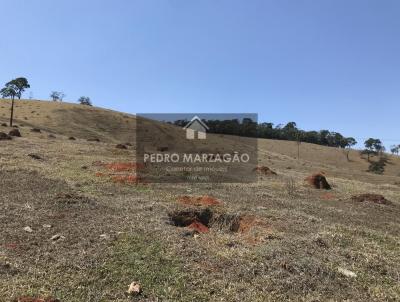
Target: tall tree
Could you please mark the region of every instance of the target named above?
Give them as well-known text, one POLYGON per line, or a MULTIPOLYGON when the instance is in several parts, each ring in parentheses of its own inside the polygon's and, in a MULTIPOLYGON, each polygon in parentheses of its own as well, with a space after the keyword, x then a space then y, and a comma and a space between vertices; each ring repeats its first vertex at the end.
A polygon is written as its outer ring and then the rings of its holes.
POLYGON ((5 86, 7 87, 11 87, 15 90, 17 98, 20 99, 21 99, 22 94, 25 90, 26 89, 30 88, 30 84, 29 84, 27 79, 23 77, 19 77, 8 82, 5 86))
POLYGON ((384 151, 384 147, 379 139, 369 138, 364 142, 365 148, 362 152, 362 153, 367 154, 368 158, 368 163, 370 160, 370 155, 376 155, 384 151))
POLYGON ((350 137, 343 139, 342 144, 346 150, 346 157, 348 161, 350 161, 349 156, 350 151, 351 147, 352 147, 357 144, 357 142, 353 137, 350 137))
POLYGON ((4 88, 0 90, 0 93, 4 99, 5 98, 11 97, 11 106, 10 123, 10 127, 14 126, 13 125, 14 106, 14 102, 16 95, 17 97, 17 92, 13 87, 9 86, 10 87, 4 87, 4 88))

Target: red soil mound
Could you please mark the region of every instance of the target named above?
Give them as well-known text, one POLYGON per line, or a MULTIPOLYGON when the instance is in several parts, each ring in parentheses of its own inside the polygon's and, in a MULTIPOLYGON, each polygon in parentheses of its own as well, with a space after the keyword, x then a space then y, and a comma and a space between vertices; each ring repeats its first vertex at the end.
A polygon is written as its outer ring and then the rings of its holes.
POLYGON ((130 184, 144 183, 143 182, 139 177, 138 177, 134 175, 116 175, 112 177, 112 180, 117 183, 130 184))
POLYGON ((186 226, 190 229, 197 231, 199 233, 207 233, 209 232, 209 228, 200 222, 198 221, 195 221, 190 224, 191 225, 186 226))
POLYGON ((387 205, 392 203, 383 196, 384 195, 365 193, 367 194, 362 194, 353 196, 350 198, 354 201, 361 202, 371 202, 379 204, 383 204, 387 205))
POLYGON ((96 161, 91 164, 94 166, 103 167, 111 172, 96 172, 95 175, 97 177, 109 177, 111 181, 116 182, 114 183, 133 184, 144 183, 143 179, 140 178, 135 175, 134 171, 140 169, 144 168, 143 164, 132 162, 119 162, 107 163, 100 161, 96 161))
POLYGON ((103 166, 108 169, 117 172, 131 171, 134 170, 141 169, 144 167, 143 164, 132 162, 116 162, 112 163, 104 164, 103 166))
POLYGON ((310 176, 305 179, 311 186, 317 189, 321 189, 330 190, 331 188, 331 187, 327 181, 326 178, 323 173, 317 173, 310 176))
POLYGON ((201 196, 197 197, 189 196, 182 196, 178 198, 178 202, 182 204, 188 205, 201 206, 219 205, 223 203, 219 200, 215 198, 208 196, 201 196))
POLYGON ((270 167, 264 166, 258 166, 252 170, 260 174, 267 175, 276 175, 278 174, 269 168, 270 167))

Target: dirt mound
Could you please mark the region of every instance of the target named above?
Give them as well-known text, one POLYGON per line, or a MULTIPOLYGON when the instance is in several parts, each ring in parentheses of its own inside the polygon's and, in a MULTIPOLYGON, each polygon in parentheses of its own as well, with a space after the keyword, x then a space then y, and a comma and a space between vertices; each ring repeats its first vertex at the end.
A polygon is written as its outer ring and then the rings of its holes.
POLYGON ((10 140, 12 139, 11 136, 10 136, 3 132, 0 132, 0 140, 10 140))
POLYGON ((116 162, 108 163, 100 161, 96 161, 92 163, 92 166, 105 168, 108 171, 104 172, 97 171, 95 174, 96 177, 108 177, 111 181, 115 183, 126 184, 147 184, 143 178, 137 176, 135 172, 136 170, 144 168, 144 165, 139 163, 133 162, 116 162))
POLYGON ((270 167, 264 166, 258 166, 252 170, 260 174, 267 175, 277 175, 277 173, 269 168, 270 167))
POLYGON ((309 184, 310 185, 316 189, 321 189, 330 190, 331 188, 330 184, 327 182, 326 178, 323 173, 317 173, 310 176, 305 179, 309 184))
POLYGON ((379 204, 383 204, 388 205, 392 203, 383 196, 384 195, 367 193, 365 194, 355 195, 351 197, 351 200, 358 202, 370 202, 379 204))
POLYGON ((195 231, 199 233, 207 233, 209 232, 209 228, 205 225, 198 221, 195 221, 190 224, 191 225, 186 226, 190 229, 195 231))
POLYGON ((235 214, 222 214, 214 217, 213 224, 217 227, 222 230, 228 230, 235 233, 247 233, 256 227, 266 228, 268 226, 267 223, 260 218, 254 215, 240 214, 241 215, 235 214))
POLYGON ((140 183, 144 184, 145 183, 142 178, 135 176, 137 175, 114 175, 116 176, 112 176, 112 178, 113 182, 117 183, 128 184, 136 184, 140 183))
POLYGON ((242 233, 246 233, 250 231, 251 229, 257 225, 263 224, 263 222, 255 216, 251 215, 242 215, 237 218, 231 226, 231 231, 233 232, 242 233))
POLYGON ((13 302, 59 302, 61 301, 55 298, 50 297, 44 298, 33 297, 23 296, 24 297, 19 297, 14 299, 13 302))
POLYGON ((20 137, 21 137, 20 131, 17 129, 13 129, 9 132, 9 136, 20 137))
POLYGON ((196 231, 200 233, 204 233, 209 231, 209 226, 212 220, 213 212, 208 208, 204 209, 191 209, 179 210, 171 212, 168 215, 173 225, 180 227, 187 227, 196 231))
POLYGON ((123 144, 117 144, 115 147, 115 148, 120 149, 127 149, 127 146, 123 144))
POLYGON ((215 198, 208 196, 197 196, 199 197, 191 196, 185 196, 187 195, 178 197, 177 201, 180 203, 185 205, 202 206, 221 205, 222 203, 221 201, 215 198))

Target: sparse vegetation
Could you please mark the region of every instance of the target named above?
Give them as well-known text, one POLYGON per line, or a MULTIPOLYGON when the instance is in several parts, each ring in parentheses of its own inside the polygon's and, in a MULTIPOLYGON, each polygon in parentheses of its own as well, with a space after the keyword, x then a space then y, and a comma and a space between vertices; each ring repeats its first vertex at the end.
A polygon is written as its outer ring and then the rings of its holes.
POLYGON ((92 103, 89 97, 82 96, 78 99, 78 103, 82 105, 91 106, 92 106, 92 103))
POLYGON ((400 144, 398 145, 392 145, 390 149, 391 153, 394 154, 398 155, 400 150, 400 144))
POLYGON ((382 144, 381 140, 372 138, 370 138, 364 142, 365 148, 365 149, 361 151, 362 156, 364 154, 368 155, 367 156, 367 161, 370 162, 370 159, 371 155, 377 155, 382 154, 380 153, 384 151, 384 147, 382 144))
POLYGON ((65 96, 66 95, 62 92, 56 91, 52 91, 50 95, 50 96, 53 102, 54 101, 63 101, 63 100, 65 96))
POLYGON ((378 161, 374 162, 371 162, 369 167, 368 170, 370 172, 377 174, 383 174, 385 170, 385 167, 388 161, 388 158, 385 156, 381 156, 378 161))

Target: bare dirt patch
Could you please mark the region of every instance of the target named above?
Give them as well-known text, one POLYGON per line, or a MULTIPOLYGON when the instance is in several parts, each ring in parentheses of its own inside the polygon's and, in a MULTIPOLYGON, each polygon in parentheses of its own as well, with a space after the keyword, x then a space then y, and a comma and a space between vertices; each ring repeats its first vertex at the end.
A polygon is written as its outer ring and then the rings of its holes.
POLYGON ((317 173, 310 176, 305 179, 309 185, 316 189, 321 189, 330 190, 331 188, 330 184, 328 183, 324 173, 317 173))
POLYGON ((265 175, 273 176, 277 175, 277 173, 269 168, 270 167, 264 166, 258 166, 252 170, 260 174, 265 175))
POLYGON ((383 196, 384 195, 367 193, 365 194, 355 195, 351 197, 351 200, 358 202, 370 202, 378 204, 382 204, 389 205, 392 203, 383 196))
POLYGON ((209 226, 213 217, 213 212, 211 209, 207 208, 200 209, 196 208, 189 208, 191 209, 177 210, 169 213, 168 215, 171 221, 175 226, 180 227, 187 227, 195 223, 200 223, 207 227, 209 226))
POLYGON ((112 180, 114 183, 129 184, 140 184, 138 183, 144 184, 145 182, 142 178, 138 177, 135 175, 114 175, 113 177, 112 175, 112 180))
POLYGON ((177 201, 181 204, 187 205, 198 206, 204 206, 221 205, 222 201, 210 196, 190 196, 184 195, 186 196, 182 196, 178 197, 177 201))
POLYGON ((144 168, 144 167, 142 164, 133 162, 115 162, 113 163, 105 163, 100 165, 102 165, 106 168, 112 171, 117 172, 124 172, 136 170, 144 168))

